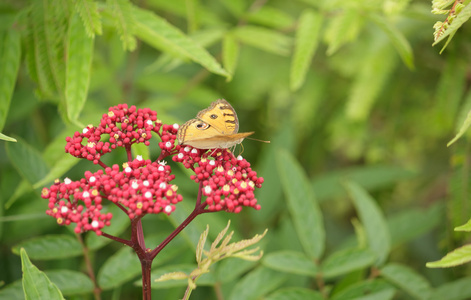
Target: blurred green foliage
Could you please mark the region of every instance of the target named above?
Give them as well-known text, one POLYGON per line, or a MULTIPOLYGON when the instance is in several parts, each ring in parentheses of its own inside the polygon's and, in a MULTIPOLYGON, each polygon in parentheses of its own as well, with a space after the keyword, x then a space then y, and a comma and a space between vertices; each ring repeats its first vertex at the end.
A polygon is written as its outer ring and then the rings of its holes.
MULTIPOLYGON (((461 138, 447 149, 447 143, 457 134, 471 107, 469 84, 470 30, 466 24, 452 34, 453 39, 442 54, 433 46, 433 24, 442 17, 432 14, 430 1, 390 0, 320 1, 308 0, 173 0, 128 1, 60 0, 22 1, 8 0, 0 2, 0 171, 0 281, 6 285, 0 292, 0 299, 22 298, 20 248, 24 246, 32 262, 46 273, 68 299, 93 299, 89 279, 80 277, 86 270, 81 252, 65 250, 77 243, 70 229, 57 226, 54 219, 45 215, 47 204, 39 192, 56 178, 80 179, 85 171, 99 168, 64 154, 65 139, 86 124, 95 124, 109 107, 121 103, 152 108, 164 123, 183 123, 218 98, 226 98, 238 112, 241 131, 256 131, 255 138, 271 141, 271 145, 245 140, 243 154, 266 181, 256 196, 263 209, 234 215, 225 213, 201 215, 156 258, 154 271, 186 270, 195 263, 195 249, 199 236, 208 223, 215 234, 231 219, 236 238, 243 239, 270 229, 261 244, 266 256, 259 264, 230 259, 219 263, 207 279, 202 278, 191 299, 287 299, 307 299, 350 299, 366 295, 380 299, 471 299, 469 269, 467 265, 451 269, 425 269, 425 263, 440 258, 446 253, 464 244, 470 234, 451 231, 470 219, 469 133, 464 132, 461 138), (55 241, 64 234, 71 241, 60 249, 55 241), (66 275, 80 280, 60 281, 66 275)), ((134 299, 140 296, 138 261, 130 251, 92 234, 83 239, 91 250, 91 261, 104 299, 134 299)), ((149 247, 156 247, 190 212, 197 188, 184 171, 170 162, 185 200, 170 217, 148 216, 142 220, 149 247)), ((155 299, 177 299, 183 295, 184 285, 153 284, 155 299)), ((126 237, 123 217, 111 230, 126 237)), ((111 163, 121 163, 126 157, 123 153, 105 158, 111 163)), ((150 147, 150 159, 158 158, 156 139, 150 147)))

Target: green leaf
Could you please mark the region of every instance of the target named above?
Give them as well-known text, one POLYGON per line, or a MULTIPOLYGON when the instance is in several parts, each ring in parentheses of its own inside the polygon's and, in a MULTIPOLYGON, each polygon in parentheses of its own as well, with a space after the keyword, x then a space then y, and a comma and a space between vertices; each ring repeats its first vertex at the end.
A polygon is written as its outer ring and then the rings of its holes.
POLYGON ((249 273, 240 280, 234 287, 228 299, 231 300, 235 300, 242 299, 247 300, 258 299, 265 295, 271 291, 277 289, 287 278, 287 276, 281 273, 273 271, 273 270, 261 267, 259 267, 249 273))
POLYGON ((94 288, 93 283, 90 278, 83 273, 76 271, 65 270, 53 270, 45 271, 46 274, 53 283, 56 284, 62 293, 67 296, 73 295, 82 294, 92 293, 94 288))
POLYGON ((134 7, 132 11, 135 20, 134 33, 141 39, 153 47, 165 51, 175 54, 178 58, 188 58, 198 63, 213 73, 227 77, 230 76, 228 72, 222 68, 218 62, 202 47, 178 29, 160 17, 151 12, 134 7))
MULTIPOLYGON (((179 279, 163 281, 155 282, 154 281, 162 276, 162 275, 175 272, 182 272, 188 275, 194 270, 198 268, 196 264, 181 264, 179 265, 168 265, 160 267, 156 270, 152 271, 151 276, 152 288, 155 289, 169 288, 178 287, 184 287, 188 285, 188 279, 179 279)), ((214 278, 212 273, 207 273, 202 275, 198 278, 197 283, 198 286, 213 286, 216 282, 214 278)), ((134 284, 138 286, 142 286, 142 280, 137 280, 134 284)))
POLYGON ((324 278, 330 278, 339 276, 344 275, 356 270, 365 268, 371 266, 375 262, 376 258, 374 254, 370 251, 365 250, 361 249, 347 249, 335 252, 324 260, 321 266, 322 272, 324 278))
POLYGON ((65 74, 64 61, 66 36, 68 20, 70 15, 70 9, 68 2, 64 2, 59 0, 51 0, 49 1, 33 1, 27 17, 28 23, 28 37, 26 40, 28 70, 33 80, 38 83, 40 95, 46 98, 52 98, 56 99, 64 96, 65 74))
POLYGON ((352 121, 364 122, 367 119, 374 104, 380 94, 381 90, 389 78, 396 64, 396 55, 391 47, 387 43, 378 46, 373 44, 364 54, 363 61, 361 64, 361 68, 355 76, 355 79, 351 88, 345 109, 347 118, 352 121))
POLYGON ((33 148, 24 141, 19 138, 17 143, 9 143, 5 144, 7 154, 11 162, 16 169, 21 175, 25 179, 32 185, 44 177, 48 172, 48 168, 46 164, 37 150, 33 148))
POLYGON ((444 216, 446 210, 443 203, 438 202, 427 209, 409 208, 398 213, 388 218, 388 226, 391 236, 392 245, 394 246, 411 241, 430 231, 434 228, 440 225, 443 220, 444 216))
POLYGON ((67 172, 80 161, 78 158, 65 153, 59 156, 53 166, 46 175, 33 185, 34 190, 35 189, 43 187, 58 178, 59 178, 67 172))
POLYGON ((5 286, 2 286, 2 289, 0 289, 0 300, 20 299, 24 299, 24 292, 22 286, 22 280, 18 280, 5 286))
POLYGON ((132 3, 128 0, 107 0, 107 5, 109 8, 112 16, 114 20, 114 24, 120 36, 123 46, 124 50, 134 51, 137 46, 137 42, 133 34, 133 25, 135 22, 132 12, 132 3))
POLYGON ((304 249, 309 256, 315 259, 319 258, 324 251, 325 243, 325 232, 323 222, 323 217, 308 180, 303 170, 300 165, 290 153, 285 150, 279 150, 276 161, 281 180, 284 193, 287 199, 288 208, 292 217, 298 237, 304 249))
POLYGON ((262 50, 268 52, 283 56, 288 56, 293 42, 291 37, 288 36, 273 30, 261 27, 249 25, 236 28, 233 32, 234 36, 241 42, 245 44, 249 45, 262 50))
POLYGON ((229 33, 224 36, 222 49, 223 63, 223 64, 225 68, 231 75, 231 77, 228 77, 227 81, 230 81, 234 72, 236 68, 239 54, 240 50, 240 47, 237 41, 232 34, 229 33))
POLYGON ((390 263, 383 267, 380 272, 382 277, 400 288, 405 291, 416 299, 427 300, 431 297, 433 292, 430 283, 421 275, 417 273, 412 269, 406 266, 398 264, 390 263))
POLYGON ((385 281, 380 279, 375 279, 373 280, 367 280, 356 283, 351 285, 335 294, 329 299, 334 300, 342 300, 346 299, 365 300, 383 300, 392 299, 395 293, 395 288, 391 285, 385 281))
POLYGON ((445 38, 451 34, 454 34, 471 16, 471 4, 467 4, 456 17, 453 21, 448 27, 440 36, 440 37, 436 39, 432 45, 433 46, 434 46, 439 43, 445 38))
POLYGON ((259 24, 265 26, 272 27, 276 29, 286 29, 291 27, 295 24, 295 19, 287 12, 278 8, 266 5, 264 5, 255 11, 251 12, 248 16, 248 20, 252 23, 259 24))
POLYGON ((429 262, 425 265, 430 268, 440 268, 451 267, 461 265, 471 261, 471 244, 470 244, 458 248, 452 251, 442 258, 441 260, 433 262, 429 262))
POLYGON ((451 141, 447 143, 447 147, 451 146, 454 143, 460 138, 461 138, 471 125, 471 111, 469 111, 466 118, 463 123, 459 130, 459 131, 456 135, 451 141))
POLYGON ((471 218, 466 224, 459 226, 454 229, 456 231, 463 231, 470 232, 471 230, 471 218))
POLYGON ((141 272, 141 268, 140 263, 136 254, 128 247, 124 247, 126 248, 122 248, 113 255, 107 259, 101 268, 98 273, 97 280, 100 287, 104 290, 108 290, 119 286, 133 279, 138 276, 141 272))
POLYGON ((291 62, 290 81, 290 87, 292 91, 299 89, 303 84, 307 73, 311 64, 311 62, 319 43, 319 34, 323 21, 322 15, 310 9, 305 9, 300 16, 296 33, 295 44, 293 57, 291 62))
POLYGON ((358 35, 362 27, 364 22, 364 18, 360 12, 356 9, 350 8, 345 9, 337 14, 331 18, 329 23, 326 28, 325 33, 324 39, 328 46, 327 52, 328 56, 334 54, 339 48, 345 44, 354 40, 358 35))
POLYGON ((369 18, 379 26, 387 35, 389 39, 398 52, 401 58, 404 63, 410 70, 414 69, 413 53, 412 48, 408 41, 405 37, 389 20, 386 16, 380 16, 376 14, 370 14, 369 18))
POLYGON ((84 26, 87 33, 88 37, 93 38, 95 34, 102 35, 102 28, 101 17, 98 10, 97 3, 93 0, 76 0, 75 3, 75 9, 79 14, 84 26))
POLYGON ((21 248, 21 255, 23 278, 23 287, 25 298, 26 300, 31 299, 49 299, 53 300, 60 299, 64 299, 60 291, 56 285, 52 283, 46 275, 36 267, 32 264, 25 250, 21 248))
POLYGON ((11 137, 5 135, 1 133, 0 134, 0 140, 3 140, 11 142, 17 142, 17 140, 11 137))
POLYGON ((319 201, 323 201, 328 199, 345 195, 345 191, 342 187, 342 182, 349 180, 356 182, 369 191, 374 191, 393 186, 395 184, 401 181, 409 179, 417 175, 414 172, 394 165, 374 165, 368 166, 367 166, 345 168, 337 171, 328 172, 320 176, 314 178, 312 182, 313 189, 316 196, 319 201))
POLYGON ((221 261, 216 265, 216 273, 215 278, 216 276, 218 282, 224 283, 233 282, 240 276, 245 273, 246 273, 256 265, 258 264, 258 262, 243 260, 237 258, 229 257, 221 261))
POLYGON ((88 36, 82 23, 79 18, 78 14, 74 13, 70 20, 68 36, 67 52, 66 73, 65 98, 66 99, 67 115, 72 122, 76 122, 82 110, 87 98, 88 91, 91 73, 91 67, 93 52, 94 39, 88 36))
POLYGON ((263 298, 265 300, 297 300, 301 299, 318 300, 323 300, 324 298, 320 292, 305 288, 297 287, 291 287, 287 288, 283 288, 279 289, 275 292, 263 298))
MULTIPOLYGON (((0 102, 0 131, 2 131, 4 127, 9 109, 11 100, 15 86, 19 68, 21 55, 21 37, 19 32, 14 28, 10 28, 4 35, 0 35, 0 99, 2 99, 0 102)), ((4 139, 9 137, 0 134, 0 139, 4 139)))
POLYGON ((319 270, 318 266, 314 262, 308 258, 303 253, 291 251, 278 251, 264 256, 262 263, 265 266, 275 270, 290 273, 302 275, 306 275, 314 277, 318 274, 319 270))
POLYGON ((471 277, 465 277, 454 281, 448 282, 435 288, 434 292, 430 300, 444 300, 442 299, 451 300, 467 300, 471 298, 471 277))
MULTIPOLYGON (((210 28, 194 32, 189 36, 193 41, 197 41, 201 47, 207 47, 212 45, 221 40, 221 39, 226 33, 225 29, 219 28, 210 28)), ((150 73, 160 70, 165 72, 169 72, 182 65, 186 61, 168 53, 164 53, 158 57, 155 62, 148 66, 145 70, 150 73)))
POLYGON ((260 202, 263 208, 259 211, 256 212, 257 216, 254 221, 264 226, 277 216, 280 211, 284 210, 285 204, 282 189, 280 175, 277 170, 277 166, 273 163, 280 148, 287 149, 291 151, 296 147, 295 136, 292 134, 295 127, 293 126, 292 122, 285 121, 281 126, 280 130, 271 137, 271 143, 263 148, 260 154, 260 158, 257 171, 264 178, 265 182, 269 182, 273 184, 270 189, 260 189, 257 193, 257 198, 260 202))
POLYGON ((391 240, 390 235, 385 218, 380 208, 373 198, 360 186, 358 184, 351 182, 346 182, 345 185, 359 216, 361 221, 365 228, 367 235, 369 247, 377 255, 376 265, 382 265, 386 260, 391 249, 391 240))
POLYGON ((20 249, 24 249, 31 254, 31 259, 44 260, 50 260, 68 258, 82 255, 83 251, 81 246, 77 239, 68 235, 47 235, 45 236, 33 238, 22 242, 12 248, 12 252, 16 254, 20 254, 20 249))

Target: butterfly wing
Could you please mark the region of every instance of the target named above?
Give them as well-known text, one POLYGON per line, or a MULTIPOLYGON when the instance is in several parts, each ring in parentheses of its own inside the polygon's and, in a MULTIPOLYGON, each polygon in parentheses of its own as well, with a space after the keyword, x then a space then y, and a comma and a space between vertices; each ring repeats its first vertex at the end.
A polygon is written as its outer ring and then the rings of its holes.
POLYGON ((208 124, 215 129, 222 135, 233 134, 237 133, 239 128, 239 123, 236 112, 233 108, 225 99, 220 99, 211 103, 209 108, 203 110, 198 113, 197 118, 208 124))
POLYGON ((179 144, 191 146, 200 149, 229 148, 242 142, 244 138, 254 133, 254 132, 227 134, 221 134, 219 130, 208 124, 198 119, 193 119, 188 121, 180 127, 177 133, 177 139, 179 144))

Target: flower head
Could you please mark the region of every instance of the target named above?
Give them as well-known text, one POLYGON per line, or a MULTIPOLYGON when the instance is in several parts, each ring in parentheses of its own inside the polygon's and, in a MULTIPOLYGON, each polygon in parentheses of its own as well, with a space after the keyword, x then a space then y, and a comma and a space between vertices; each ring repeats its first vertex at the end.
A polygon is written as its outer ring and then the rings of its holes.
POLYGON ((120 104, 110 108, 108 113, 103 115, 101 120, 98 126, 89 125, 80 132, 78 131, 71 137, 67 137, 65 151, 76 157, 87 159, 97 164, 103 155, 110 152, 117 147, 129 147, 133 144, 138 143, 143 143, 148 146, 153 132, 158 132, 162 124, 157 119, 157 113, 147 108, 143 109, 138 109, 134 106, 128 107, 128 104, 120 104))
POLYGON ((229 149, 219 149, 206 151, 186 146, 188 147, 181 147, 178 154, 173 157, 174 161, 183 163, 185 167, 194 170, 195 174, 190 177, 196 182, 204 184, 202 192, 206 199, 206 203, 210 211, 218 211, 223 210, 237 213, 241 211, 243 206, 249 206, 258 210, 261 208, 256 199, 254 193, 255 187, 260 188, 263 182, 263 178, 257 177, 257 173, 251 169, 250 163, 240 156, 236 158, 229 149))
POLYGON ((125 164, 121 169, 118 164, 94 173, 87 171, 81 181, 72 181, 66 178, 62 183, 57 180, 49 189, 43 188, 42 197, 49 200, 49 208, 46 213, 56 218, 59 225, 77 224, 75 229, 77 233, 93 230, 100 236, 102 227, 110 225, 111 214, 102 212, 103 208, 102 204, 103 200, 108 200, 123 208, 123 209, 131 219, 151 213, 164 213, 169 214, 175 210, 175 204, 182 200, 182 196, 177 193, 177 187, 169 182, 175 178, 170 173, 170 167, 162 164, 140 158, 125 164))

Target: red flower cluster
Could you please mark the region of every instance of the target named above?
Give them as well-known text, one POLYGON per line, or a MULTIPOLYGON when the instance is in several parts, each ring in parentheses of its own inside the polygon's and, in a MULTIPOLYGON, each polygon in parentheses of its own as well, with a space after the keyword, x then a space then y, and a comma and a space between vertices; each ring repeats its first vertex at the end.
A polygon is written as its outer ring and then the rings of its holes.
POLYGON ((174 161, 183 163, 185 167, 194 170, 195 174, 191 176, 192 181, 203 183, 203 195, 207 197, 206 202, 210 211, 218 211, 223 210, 237 213, 241 211, 243 206, 249 206, 258 209, 262 208, 257 203, 254 193, 255 187, 260 188, 263 182, 263 178, 257 177, 257 173, 250 168, 250 163, 245 160, 241 156, 235 157, 232 152, 227 149, 220 149, 205 151, 190 147, 182 147, 178 155, 173 156, 174 161))
POLYGON ((75 229, 76 233, 93 230, 100 236, 102 227, 110 225, 111 213, 101 213, 103 199, 108 199, 122 208, 131 219, 142 216, 148 213, 158 213, 162 212, 169 214, 174 211, 176 203, 182 200, 182 196, 176 193, 178 187, 169 183, 174 179, 174 175, 170 175, 170 167, 162 163, 153 163, 149 160, 143 160, 139 157, 130 163, 125 163, 122 171, 117 165, 92 173, 87 171, 84 178, 79 181, 72 181, 66 178, 62 184, 58 180, 49 189, 43 188, 42 197, 49 200, 49 208, 46 213, 56 218, 59 225, 68 225, 72 223, 78 223, 75 229))
POLYGON ((157 113, 147 108, 143 109, 138 109, 134 106, 128 108, 127 104, 122 104, 110 108, 108 113, 103 115, 100 124, 96 127, 89 125, 81 132, 75 132, 74 136, 65 138, 67 143, 65 148, 66 152, 76 157, 85 158, 96 163, 97 165, 102 155, 110 152, 117 147, 129 147, 135 143, 145 143, 148 147, 152 131, 158 132, 162 124, 157 119, 157 113), (108 141, 102 141, 103 134, 109 136, 108 141), (85 144, 81 143, 85 140, 85 144))
POLYGON ((98 126, 89 125, 81 133, 77 132, 71 137, 66 138, 66 152, 76 157, 84 158, 102 166, 105 169, 94 173, 87 171, 81 181, 73 181, 67 178, 62 183, 58 180, 49 188, 43 188, 42 197, 49 200, 48 214, 56 218, 60 225, 78 224, 75 229, 77 233, 93 230, 100 236, 102 227, 110 225, 111 213, 102 213, 102 200, 108 200, 114 203, 126 213, 132 221, 146 214, 163 212, 169 214, 175 210, 175 204, 182 200, 182 196, 177 193, 177 186, 170 183, 174 178, 169 167, 163 162, 164 158, 173 155, 174 161, 183 163, 186 168, 192 169, 195 173, 190 179, 202 184, 200 195, 206 196, 207 209, 202 206, 202 211, 219 211, 240 212, 243 206, 249 206, 260 210, 254 195, 255 187, 260 188, 264 179, 257 177, 257 173, 250 168, 250 164, 240 156, 236 158, 228 149, 199 150, 195 148, 175 145, 179 126, 163 124, 157 118, 157 113, 149 109, 138 109, 134 106, 128 107, 125 103, 110 108, 108 113, 103 115, 98 126), (153 131, 160 137, 159 147, 161 152, 157 163, 139 158, 132 160, 131 145, 137 143, 143 143, 148 146, 153 131), (127 160, 122 169, 117 165, 109 167, 101 161, 101 157, 117 147, 124 147, 127 153, 127 160))

